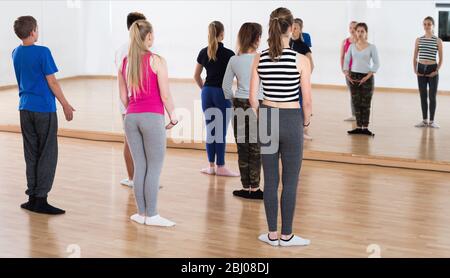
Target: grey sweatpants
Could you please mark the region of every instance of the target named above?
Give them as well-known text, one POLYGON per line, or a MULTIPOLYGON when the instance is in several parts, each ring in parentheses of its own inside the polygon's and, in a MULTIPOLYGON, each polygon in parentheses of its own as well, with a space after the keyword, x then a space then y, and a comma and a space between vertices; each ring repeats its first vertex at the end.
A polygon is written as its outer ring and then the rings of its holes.
MULTIPOLYGON (((279 163, 280 157, 282 164, 282 190, 281 199, 282 235, 290 235, 292 232, 292 226, 296 203, 297 192, 297 188, 303 155, 303 113, 301 109, 279 109, 279 121, 273 123, 279 125, 279 132, 278 136, 271 135, 272 140, 267 143, 261 142, 261 148, 266 147, 271 144, 279 145, 277 149, 274 153, 261 153, 264 176, 264 202, 269 231, 273 232, 277 231, 278 201, 278 188, 280 179, 279 168, 279 163)), ((271 119, 273 115, 272 110, 278 108, 271 108, 262 104, 260 111, 260 122, 267 123, 267 130, 269 135, 272 132, 271 119), (265 114, 262 109, 267 109, 265 114), (268 119, 261 119, 264 117, 268 119)))
POLYGON ((56 171, 58 155, 58 148, 57 135, 58 125, 56 112, 33 112, 25 110, 20 110, 20 121, 23 140, 24 156, 26 164, 27 189, 26 194, 33 197, 46 198, 52 187, 56 171))
POLYGON ((134 190, 138 213, 150 217, 157 215, 157 197, 159 189, 159 182, 165 154, 166 146, 166 134, 164 122, 164 115, 153 113, 136 113, 125 115, 125 132, 132 156, 135 169, 133 181, 134 183, 134 190))

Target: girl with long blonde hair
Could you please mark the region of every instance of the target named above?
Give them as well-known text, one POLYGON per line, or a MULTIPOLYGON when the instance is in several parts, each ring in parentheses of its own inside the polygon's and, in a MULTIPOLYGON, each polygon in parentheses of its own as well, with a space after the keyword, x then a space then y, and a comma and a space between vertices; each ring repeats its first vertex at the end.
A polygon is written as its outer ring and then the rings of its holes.
POLYGON ((121 100, 126 108, 125 125, 125 132, 130 148, 135 168, 134 177, 134 190, 138 213, 131 216, 131 220, 141 224, 160 226, 173 226, 175 223, 160 216, 157 209, 157 197, 159 189, 159 181, 166 149, 166 137, 165 130, 171 128, 178 123, 171 94, 169 90, 168 74, 166 62, 164 58, 150 51, 154 38, 152 25, 147 20, 138 20, 130 27, 130 45, 128 55, 123 61, 118 74, 121 100), (167 112, 170 120, 169 124, 165 126, 164 121, 164 107, 167 112))

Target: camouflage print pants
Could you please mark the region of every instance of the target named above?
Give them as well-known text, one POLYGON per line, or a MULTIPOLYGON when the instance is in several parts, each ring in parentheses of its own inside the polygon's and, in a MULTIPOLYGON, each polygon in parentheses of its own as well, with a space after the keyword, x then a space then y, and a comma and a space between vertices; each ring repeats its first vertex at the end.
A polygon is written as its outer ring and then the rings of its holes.
POLYGON ((256 116, 251 109, 251 107, 248 99, 235 98, 233 101, 234 110, 233 121, 234 136, 236 141, 238 153, 238 161, 241 178, 241 182, 244 188, 259 188, 261 168, 261 163, 260 146, 257 139, 257 120, 256 116))
POLYGON ((371 102, 373 94, 374 88, 374 77, 372 76, 371 78, 361 85, 360 86, 358 81, 365 77, 366 74, 351 72, 351 78, 357 81, 350 85, 352 101, 355 111, 355 115, 358 127, 368 127, 369 123, 370 116, 371 102))

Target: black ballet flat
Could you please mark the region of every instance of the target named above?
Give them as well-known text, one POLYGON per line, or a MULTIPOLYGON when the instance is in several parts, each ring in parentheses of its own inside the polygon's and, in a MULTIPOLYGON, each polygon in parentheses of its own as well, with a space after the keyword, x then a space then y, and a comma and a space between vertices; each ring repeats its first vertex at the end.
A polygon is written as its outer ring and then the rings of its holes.
POLYGON ((358 134, 363 134, 363 130, 361 128, 357 128, 352 130, 347 132, 347 133, 351 135, 358 134))

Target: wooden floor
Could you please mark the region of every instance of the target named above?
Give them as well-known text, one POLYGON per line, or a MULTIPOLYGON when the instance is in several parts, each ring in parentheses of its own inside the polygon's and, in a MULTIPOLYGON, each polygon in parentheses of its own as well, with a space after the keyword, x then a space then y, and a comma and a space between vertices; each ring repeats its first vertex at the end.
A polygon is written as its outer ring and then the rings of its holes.
MULTIPOLYGON (((418 94, 399 92, 375 92, 373 103, 373 109, 371 129, 376 133, 376 138, 370 138, 358 136, 347 136, 346 131, 352 128, 352 123, 342 121, 349 115, 349 96, 347 91, 332 89, 313 89, 313 98, 314 115, 310 133, 315 139, 306 143, 305 150, 369 156, 401 158, 415 160, 450 162, 450 108, 450 94, 439 94, 438 101, 437 120, 442 128, 438 130, 413 128, 415 124, 420 120, 421 116, 419 98, 418 94)), ((123 133, 118 106, 119 100, 115 80, 107 79, 78 79, 62 82, 62 86, 69 99, 77 110, 74 122, 66 123, 61 112, 59 124, 61 128, 67 128, 77 130, 97 131, 123 133)), ((186 120, 180 122, 179 128, 184 128, 189 131, 185 134, 179 134, 180 130, 174 130, 168 137, 198 142, 203 141, 202 126, 203 122, 201 113, 200 92, 192 82, 172 82, 171 87, 177 107, 182 109, 191 118, 190 122, 186 120)), ((0 119, 0 125, 17 125, 19 121, 17 106, 18 99, 16 89, 9 89, 0 91, 0 108, 2 112, 0 119)), ((228 142, 234 142, 231 131, 228 135, 228 142)))
MULTIPOLYGON (((298 195, 294 231, 312 240, 312 246, 297 248, 273 248, 257 241, 258 233, 267 231, 263 203, 256 201, 246 201, 233 197, 231 191, 239 187, 239 179, 203 176, 197 172, 205 163, 205 153, 200 151, 168 149, 161 181, 162 187, 159 198, 159 213, 177 222, 177 226, 170 228, 158 228, 139 225, 130 222, 129 216, 136 212, 132 190, 119 184, 119 180, 125 176, 120 144, 96 142, 64 138, 60 139, 59 165, 53 191, 50 196, 51 201, 67 210, 67 215, 50 217, 29 213, 19 208, 19 204, 25 200, 25 180, 21 136, 17 134, 0 133, 0 257, 68 257, 71 253, 66 251, 69 245, 79 245, 81 257, 288 257, 368 257, 366 250, 369 245, 376 244, 381 247, 381 257, 450 257, 450 191, 449 174, 434 172, 392 169, 379 167, 317 162, 304 162, 298 195)), ((229 167, 237 169, 236 155, 228 154, 229 167)))

